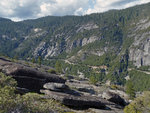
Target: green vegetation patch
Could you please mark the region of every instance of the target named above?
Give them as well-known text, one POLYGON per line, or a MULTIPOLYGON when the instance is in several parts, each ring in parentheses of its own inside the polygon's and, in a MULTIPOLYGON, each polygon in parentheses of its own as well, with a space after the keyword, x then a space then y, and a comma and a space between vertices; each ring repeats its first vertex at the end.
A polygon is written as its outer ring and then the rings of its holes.
POLYGON ((149 90, 150 86, 150 75, 140 71, 136 70, 132 70, 130 71, 129 72, 130 78, 133 83, 134 87, 135 90, 138 91, 142 91, 149 90))
POLYGON ((145 91, 147 92, 143 92, 145 93, 141 96, 137 98, 133 101, 127 106, 125 107, 124 112, 127 113, 150 113, 150 91, 145 91))

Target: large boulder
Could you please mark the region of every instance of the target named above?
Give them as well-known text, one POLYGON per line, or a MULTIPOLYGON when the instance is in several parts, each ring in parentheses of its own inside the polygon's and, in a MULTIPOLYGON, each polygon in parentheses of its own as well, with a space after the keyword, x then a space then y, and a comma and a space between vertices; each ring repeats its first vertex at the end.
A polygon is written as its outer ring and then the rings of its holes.
POLYGON ((98 98, 90 96, 91 97, 87 96, 76 96, 64 93, 50 91, 48 90, 41 90, 41 93, 43 93, 47 95, 46 97, 45 95, 45 98, 49 98, 54 99, 58 101, 67 106, 78 109, 93 108, 105 109, 106 107, 104 103, 98 98))
POLYGON ((61 83, 65 83, 66 80, 55 74, 51 74, 43 72, 41 72, 38 70, 34 68, 21 64, 12 62, 4 59, 0 59, 0 70, 7 75, 12 76, 15 80, 16 78, 17 84, 18 82, 18 87, 24 88, 34 91, 40 91, 40 89, 42 89, 44 84, 50 82, 61 83))
POLYGON ((126 104, 125 100, 118 95, 118 94, 107 91, 105 92, 103 92, 102 97, 103 98, 111 102, 113 102, 119 105, 123 106, 127 105, 126 104))

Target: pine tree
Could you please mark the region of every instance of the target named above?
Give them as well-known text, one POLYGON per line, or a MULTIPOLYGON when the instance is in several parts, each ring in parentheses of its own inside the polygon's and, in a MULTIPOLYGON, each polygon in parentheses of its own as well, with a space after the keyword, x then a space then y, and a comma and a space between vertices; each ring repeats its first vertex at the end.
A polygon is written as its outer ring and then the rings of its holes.
POLYGON ((126 92, 130 97, 131 99, 135 98, 135 92, 134 87, 132 81, 127 81, 126 86, 126 92))
POLYGON ((62 67, 60 62, 58 60, 55 65, 55 69, 57 73, 62 73, 62 67))
POLYGON ((32 63, 35 63, 35 58, 32 58, 32 63))
POLYGON ((41 66, 42 59, 40 55, 38 58, 38 64, 41 66))

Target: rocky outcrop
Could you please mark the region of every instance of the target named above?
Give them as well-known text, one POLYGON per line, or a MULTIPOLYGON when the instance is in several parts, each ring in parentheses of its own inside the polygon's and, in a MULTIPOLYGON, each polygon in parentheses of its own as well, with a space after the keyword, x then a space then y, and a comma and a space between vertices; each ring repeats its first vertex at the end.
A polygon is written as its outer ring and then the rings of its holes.
POLYGON ((93 37, 85 38, 82 40, 82 46, 84 46, 90 43, 92 43, 96 41, 97 39, 98 41, 98 37, 96 36, 91 36, 93 37))
POLYGON ((121 98, 128 99, 129 97, 124 91, 118 90, 109 90, 109 92, 115 93, 121 97, 121 98))
POLYGON ((122 105, 121 101, 119 104, 119 100, 116 101, 115 99, 122 99, 121 97, 117 95, 113 96, 107 100, 106 98, 104 99, 103 100, 102 96, 98 96, 98 94, 94 94, 97 92, 97 86, 93 87, 95 86, 89 84, 87 80, 83 81, 75 80, 74 78, 69 80, 64 84, 60 83, 46 83, 43 87, 46 89, 44 90, 40 90, 40 92, 45 94, 44 97, 44 98, 48 98, 56 100, 69 107, 75 109, 86 109, 90 108, 103 109, 114 109, 112 110, 116 109, 122 111, 120 110, 124 107, 120 106, 122 105))
POLYGON ((118 103, 118 105, 113 102, 113 103, 108 100, 102 98, 97 96, 95 93, 95 91, 94 86, 90 85, 86 80, 82 81, 76 80, 73 78, 67 83, 66 82, 64 79, 54 74, 50 74, 38 71, 38 70, 27 66, 22 64, 12 62, 6 59, 2 58, 0 58, 0 71, 1 71, 7 75, 11 76, 17 80, 18 86, 16 92, 17 93, 24 94, 30 92, 35 92, 44 93, 43 98, 52 99, 53 99, 60 102, 64 105, 68 106, 69 108, 78 109, 86 109, 90 108, 101 109, 110 109, 108 110, 115 109, 120 109, 121 111, 122 107, 118 103), (76 87, 75 89, 71 86, 75 86, 76 87), (84 94, 86 93, 90 93, 88 95, 84 94))
MULTIPOLYGON (((86 37, 82 39, 78 39, 73 41, 74 42, 69 42, 68 41, 67 48, 68 46, 71 51, 72 49, 77 47, 81 47, 94 42, 100 39, 100 38, 96 36, 92 36, 90 37, 86 37)), ((67 51, 69 51, 68 48, 67 51)))
POLYGON ((119 105, 114 103, 115 102, 111 102, 100 97, 88 95, 89 96, 82 95, 78 95, 70 94, 63 92, 56 92, 48 90, 40 90, 42 94, 43 92, 45 95, 44 94, 43 98, 52 99, 56 100, 69 107, 75 109, 84 109, 93 108, 101 110, 103 109, 104 110, 117 110, 122 111, 123 107, 119 105))
POLYGON ((50 56, 56 56, 60 53, 58 47, 59 45, 57 43, 53 45, 48 47, 46 51, 45 58, 49 57, 50 56))
POLYGON ((46 46, 46 42, 42 42, 38 45, 39 46, 35 48, 33 55, 35 56, 39 56, 40 52, 41 54, 42 52, 45 48, 46 46))
POLYGON ((45 42, 41 42, 35 49, 33 53, 34 58, 35 57, 40 56, 44 56, 46 58, 50 56, 57 56, 60 52, 62 50, 59 50, 59 46, 58 43, 56 43, 50 44, 45 42))
POLYGON ((9 61, 4 59, 0 59, 0 70, 7 75, 9 75, 13 77, 15 80, 16 78, 17 84, 18 82, 18 87, 24 88, 34 91, 38 91, 44 87, 42 86, 46 83, 50 82, 61 83, 65 83, 65 80, 57 75, 55 74, 51 74, 43 72, 41 72, 36 69, 20 64, 12 62, 9 61))
POLYGON ((83 32, 85 30, 90 30, 99 28, 99 26, 98 26, 92 22, 86 24, 79 26, 79 27, 76 32, 79 33, 79 32, 83 32))
POLYGON ((105 104, 101 102, 99 98, 93 97, 89 96, 91 97, 85 96, 76 96, 64 93, 54 92, 47 90, 41 90, 41 92, 46 94, 48 96, 45 96, 45 98, 49 98, 54 99, 61 102, 63 104, 67 106, 72 107, 78 109, 93 108, 105 109, 106 108, 105 104))
POLYGON ((119 105, 123 106, 127 105, 126 104, 125 100, 118 95, 118 94, 107 91, 108 92, 103 92, 102 97, 103 98, 111 102, 113 102, 119 105))
POLYGON ((67 81, 66 84, 70 87, 77 90, 78 91, 86 95, 95 94, 95 92, 93 86, 91 85, 86 81, 85 81, 71 80, 69 81, 67 81))
POLYGON ((131 34, 133 35, 128 37, 134 37, 134 41, 131 46, 130 48, 129 55, 130 61, 133 61, 134 65, 138 67, 143 66, 149 66, 150 64, 150 59, 149 61, 150 57, 150 31, 149 33, 148 29, 150 25, 150 20, 148 19, 143 19, 145 20, 140 20, 140 21, 137 25, 136 24, 135 31, 131 31, 134 33, 131 34), (142 33, 139 31, 143 30, 148 31, 143 33, 142 33), (136 33, 139 32, 138 34, 136 33))

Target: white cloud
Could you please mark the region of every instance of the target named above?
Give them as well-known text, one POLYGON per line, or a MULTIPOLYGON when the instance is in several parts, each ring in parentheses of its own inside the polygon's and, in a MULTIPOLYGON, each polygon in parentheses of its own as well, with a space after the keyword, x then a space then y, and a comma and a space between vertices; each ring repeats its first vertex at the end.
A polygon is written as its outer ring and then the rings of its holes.
POLYGON ((125 8, 139 4, 150 2, 150 0, 0 0, 0 17, 5 17, 10 18, 17 21, 20 20, 32 18, 36 18, 44 16, 52 15, 54 16, 73 15, 81 15, 94 13, 98 12, 102 12, 106 11, 110 9, 120 9, 125 8))
POLYGON ((89 14, 94 13, 107 11, 111 9, 122 9, 137 5, 150 2, 150 0, 95 0, 95 4, 93 8, 89 8, 86 12, 86 14, 89 14))
POLYGON ((60 16, 65 15, 73 15, 74 13, 79 11, 79 10, 84 8, 88 6, 88 0, 81 0, 83 1, 79 0, 55 0, 55 3, 44 3, 40 6, 41 10, 41 13, 40 11, 39 16, 46 16, 47 14, 52 15, 60 16))
POLYGON ((72 15, 76 13, 76 14, 80 14, 82 13, 78 10, 86 8, 89 4, 88 3, 89 0, 55 0, 0 0, 0 17, 5 17, 10 18, 14 20, 20 20, 30 18, 36 18, 49 15, 59 16, 68 15, 72 15))
POLYGON ((74 15, 83 15, 85 13, 84 9, 80 7, 80 8, 77 9, 74 13, 74 15))
POLYGON ((3 17, 12 18, 16 18, 21 19, 28 18, 36 16, 36 15, 40 10, 40 8, 38 6, 40 2, 39 1, 41 0, 1 0, 0 3, 0 16, 3 17))

